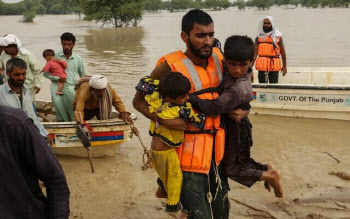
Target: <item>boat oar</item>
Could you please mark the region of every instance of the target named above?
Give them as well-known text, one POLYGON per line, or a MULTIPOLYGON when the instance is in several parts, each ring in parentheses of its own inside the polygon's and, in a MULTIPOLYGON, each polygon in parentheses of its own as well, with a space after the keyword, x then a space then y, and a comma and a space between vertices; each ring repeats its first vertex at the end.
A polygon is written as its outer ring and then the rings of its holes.
MULTIPOLYGON (((91 150, 90 135, 88 131, 86 131, 84 127, 89 125, 83 123, 81 124, 79 124, 76 129, 76 132, 75 132, 77 136, 81 141, 83 145, 87 150, 88 155, 91 167, 92 173, 95 173, 94 168, 92 161, 90 150, 91 150)), ((83 122, 81 113, 79 113, 80 118, 82 122, 83 122)))
POLYGON ((149 168, 153 168, 152 162, 151 159, 151 151, 147 149, 147 148, 143 143, 140 136, 138 129, 135 127, 134 123, 132 123, 126 122, 129 123, 132 133, 134 133, 138 138, 144 150, 143 157, 143 165, 141 169, 144 170, 148 169, 149 168), (146 160, 147 157, 147 162, 146 160))

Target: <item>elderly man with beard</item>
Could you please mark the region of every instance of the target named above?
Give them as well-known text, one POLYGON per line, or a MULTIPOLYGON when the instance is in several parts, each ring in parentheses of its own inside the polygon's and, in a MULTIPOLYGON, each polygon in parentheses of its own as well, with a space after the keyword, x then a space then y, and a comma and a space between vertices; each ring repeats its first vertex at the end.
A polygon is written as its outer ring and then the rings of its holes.
MULTIPOLYGON (((181 130, 185 130, 185 139, 183 144, 179 147, 177 151, 183 175, 183 181, 181 195, 181 201, 184 211, 187 215, 179 215, 178 218, 201 219, 221 218, 225 219, 229 218, 228 182, 226 177, 222 175, 222 163, 225 141, 225 131, 220 125, 220 115, 208 116, 205 123, 204 130, 201 130, 184 122, 181 118, 168 120, 159 118, 155 113, 150 113, 147 103, 140 93, 136 93, 133 103, 134 108, 150 119, 172 129, 181 130)), ((214 39, 214 23, 210 15, 203 11, 198 9, 191 10, 182 18, 182 27, 181 38, 186 46, 185 52, 177 51, 167 54, 160 58, 150 77, 159 80, 171 71, 180 73, 189 79, 191 86, 190 93, 197 95, 202 99, 208 99, 212 100, 218 98, 219 94, 217 89, 221 83, 223 78, 223 68, 222 64, 223 56, 218 48, 213 47, 214 39)), ((250 112, 239 110, 230 112, 229 116, 238 121, 246 116, 250 112)), ((166 197, 165 191, 161 192, 159 188, 155 197, 166 197)), ((159 187, 162 188, 162 183, 158 181, 159 187)))
POLYGON ((131 118, 129 117, 129 113, 125 111, 125 107, 123 102, 112 87, 108 84, 107 80, 104 76, 100 75, 91 76, 85 76, 78 80, 75 87, 76 91, 74 103, 74 113, 75 119, 79 125, 85 120, 89 120, 96 116, 98 120, 112 119, 112 107, 113 105, 120 114, 120 118, 128 122, 132 122, 131 118))
POLYGON ((32 101, 34 101, 36 93, 39 93, 41 85, 44 79, 41 73, 41 67, 38 61, 34 55, 29 51, 23 47, 21 41, 14 35, 10 34, 5 36, 1 39, 4 51, 0 57, 0 70, 5 69, 7 61, 15 57, 22 59, 27 63, 27 71, 26 78, 25 82, 24 82, 28 89, 29 94, 31 97, 32 101))
POLYGON ((78 55, 73 53, 73 49, 75 45, 76 37, 71 33, 67 32, 62 34, 60 38, 61 40, 62 50, 56 54, 56 59, 60 59, 66 61, 67 65, 65 71, 67 75, 66 81, 62 90, 65 95, 57 95, 56 93, 58 86, 58 82, 64 83, 61 78, 57 77, 45 72, 43 75, 52 81, 51 88, 51 94, 53 105, 55 109, 55 113, 58 121, 75 121, 73 105, 75 94, 74 86, 78 79, 84 75, 85 75, 85 70, 82 58, 78 55))
POLYGON ((287 63, 286 54, 282 37, 282 33, 277 29, 273 16, 267 16, 260 22, 258 28, 258 33, 255 42, 255 52, 254 59, 252 65, 253 66, 256 59, 256 66, 255 66, 259 73, 258 72, 259 83, 278 83, 279 71, 281 71, 284 77, 287 73, 287 63), (282 57, 283 65, 281 66, 280 56, 282 57))
POLYGON ((13 58, 8 60, 6 64, 6 72, 8 79, 6 83, 0 86, 0 105, 8 106, 11 107, 21 109, 31 118, 43 137, 48 139, 50 144, 52 144, 52 140, 48 133, 37 117, 34 110, 30 93, 27 87, 24 83, 26 78, 27 65, 25 61, 19 58, 13 58))

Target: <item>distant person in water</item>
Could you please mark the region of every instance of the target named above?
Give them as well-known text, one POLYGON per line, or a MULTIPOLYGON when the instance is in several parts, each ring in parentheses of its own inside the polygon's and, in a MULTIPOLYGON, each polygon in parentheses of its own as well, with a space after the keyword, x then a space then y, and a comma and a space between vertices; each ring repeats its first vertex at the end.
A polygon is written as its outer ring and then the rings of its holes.
POLYGON ((55 53, 54 51, 50 49, 46 49, 43 53, 43 57, 45 58, 47 62, 45 66, 42 70, 42 72, 46 72, 52 74, 50 75, 59 77, 58 87, 56 93, 58 95, 64 95, 64 92, 63 94, 62 90, 66 81, 67 75, 65 71, 66 67, 67 69, 67 65, 66 61, 60 59, 56 59, 55 57, 55 53))
POLYGON ((248 117, 243 118, 240 122, 236 122, 224 114, 239 108, 243 110, 251 110, 250 102, 253 98, 252 93, 252 86, 250 80, 252 72, 250 67, 254 56, 254 42, 248 36, 231 36, 226 41, 224 47, 224 60, 227 71, 224 77, 221 94, 218 99, 213 100, 205 99, 201 99, 196 95, 190 94, 189 99, 194 108, 210 116, 219 114, 223 116, 225 127, 226 136, 224 158, 223 157, 224 166, 223 174, 235 181, 248 187, 250 187, 258 181, 265 181, 265 187, 269 192, 273 188, 276 197, 283 197, 282 187, 280 181, 280 173, 269 164, 265 165, 255 161, 250 156, 250 148, 253 144, 252 135, 251 130, 252 126, 248 117))
POLYGON ((255 61, 255 66, 258 72, 259 83, 278 83, 279 71, 281 71, 284 77, 287 73, 287 61, 285 49, 282 34, 276 27, 275 21, 272 16, 267 16, 259 23, 257 36, 255 42, 255 50, 254 59, 252 65, 253 66, 255 61), (282 67, 281 63, 280 56, 282 57, 282 67))

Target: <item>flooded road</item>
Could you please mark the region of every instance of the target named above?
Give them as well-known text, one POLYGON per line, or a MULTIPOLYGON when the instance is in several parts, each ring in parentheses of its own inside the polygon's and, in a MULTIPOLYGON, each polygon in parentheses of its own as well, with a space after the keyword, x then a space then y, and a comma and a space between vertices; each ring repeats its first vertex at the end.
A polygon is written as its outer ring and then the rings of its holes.
MULTIPOLYGON (((254 142, 252 149, 252 157, 258 161, 273 163, 281 172, 286 197, 281 200, 275 199, 272 193, 265 192, 262 182, 248 189, 230 181, 231 189, 229 197, 269 213, 262 213, 232 200, 231 218, 247 218, 251 217, 266 218, 305 218, 309 215, 333 218, 347 218, 350 214, 350 201, 346 198, 350 188, 349 182, 333 175, 328 172, 349 172, 350 168, 350 125, 349 121, 339 121, 252 115, 254 142), (329 154, 338 159, 340 163, 333 159, 329 154)), ((134 112, 131 102, 135 92, 134 87, 142 76, 150 74, 156 62, 163 54, 176 50, 186 48, 180 38, 180 23, 184 12, 174 13, 161 12, 152 14, 145 14, 139 26, 118 29, 110 28, 101 29, 99 24, 77 20, 76 15, 52 16, 37 16, 33 24, 18 23, 20 16, 0 16, 0 35, 12 33, 18 36, 26 48, 35 54, 43 66, 45 62, 41 55, 44 49, 51 48, 57 52, 60 48, 59 36, 66 31, 75 33, 77 40, 74 52, 83 57, 88 74, 101 74, 106 75, 125 103, 128 110, 134 112)), ((97 174, 90 174, 88 159, 62 156, 59 157, 68 179, 71 192, 71 206, 72 218, 169 218, 162 210, 161 202, 153 197, 156 186, 155 182, 156 174, 151 170, 144 172, 140 170, 142 149, 136 138, 122 145, 115 156, 94 159, 97 174)), ((235 7, 228 10, 208 13, 213 17, 215 24, 215 36, 223 43, 228 36, 235 34, 245 34, 254 38, 259 20, 268 15, 273 15, 284 38, 288 61, 288 67, 328 67, 333 68, 350 66, 350 58, 348 50, 350 46, 349 9, 286 9, 274 8, 268 11, 258 11, 254 9, 239 12, 235 7)), ((146 145, 150 144, 148 133, 149 121, 135 111, 139 118, 136 124, 146 145)), ((48 81, 37 98, 49 100, 48 81)))

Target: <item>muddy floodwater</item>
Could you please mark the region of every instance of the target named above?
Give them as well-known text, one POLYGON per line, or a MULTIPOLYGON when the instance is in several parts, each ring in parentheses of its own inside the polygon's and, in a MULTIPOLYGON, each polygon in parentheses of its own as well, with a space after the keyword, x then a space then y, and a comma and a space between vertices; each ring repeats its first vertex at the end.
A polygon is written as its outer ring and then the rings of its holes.
MULTIPOLYGON (((350 121, 343 121, 279 117, 275 116, 250 115, 253 125, 254 146, 252 148, 252 157, 258 161, 273 163, 276 168, 280 170, 285 194, 283 199, 276 199, 273 194, 265 191, 262 183, 258 183, 249 189, 231 181, 229 196, 231 203, 230 218, 350 218, 350 180, 343 176, 350 173, 350 121)), ((149 146, 150 140, 148 129, 149 121, 133 109, 131 103, 135 92, 134 88, 140 78, 150 73, 154 67, 157 60, 165 53, 186 48, 180 38, 180 23, 184 12, 171 13, 165 12, 145 14, 138 27, 131 27, 116 29, 107 27, 102 29, 98 23, 81 21, 76 15, 53 16, 37 16, 32 24, 19 23, 20 16, 0 16, 0 35, 9 34, 16 34, 28 50, 35 54, 41 64, 45 63, 41 55, 44 49, 50 48, 56 51, 60 49, 59 37, 64 31, 76 34, 77 40, 74 52, 82 56, 88 74, 104 74, 124 101, 128 110, 134 112, 138 117, 136 124, 141 133, 144 143, 149 146)), ((71 218, 97 218, 164 219, 169 218, 163 209, 162 201, 154 197, 156 186, 156 174, 153 170, 141 171, 143 150, 137 138, 122 144, 115 155, 92 159, 97 173, 91 174, 89 162, 86 158, 63 156, 58 157, 65 171, 71 192, 71 218)), ((288 60, 288 67, 325 67, 331 70, 340 67, 350 67, 350 30, 348 22, 350 18, 350 9, 307 9, 303 8, 289 9, 273 8, 267 12, 254 9, 239 11, 235 8, 218 12, 209 12, 215 23, 215 36, 223 43, 228 36, 235 34, 244 34, 254 38, 259 20, 268 15, 274 16, 279 29, 283 34, 288 60)), ((49 91, 49 82, 46 80, 41 91, 37 98, 50 100, 49 91)))

